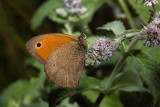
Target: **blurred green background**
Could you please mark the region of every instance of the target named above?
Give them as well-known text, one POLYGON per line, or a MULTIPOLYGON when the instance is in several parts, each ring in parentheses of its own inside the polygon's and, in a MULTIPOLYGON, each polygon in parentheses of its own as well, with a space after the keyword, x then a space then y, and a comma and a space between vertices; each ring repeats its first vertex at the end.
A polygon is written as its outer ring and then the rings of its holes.
MULTIPOLYGON (((81 85, 79 89, 71 89, 61 88, 57 86, 47 79, 43 69, 43 65, 39 63, 35 60, 31 56, 27 51, 25 47, 25 42, 32 37, 42 34, 49 33, 66 33, 71 34, 74 36, 78 36, 85 28, 89 28, 85 31, 88 37, 93 36, 107 36, 113 38, 113 34, 110 32, 100 32, 95 28, 100 27, 109 22, 116 20, 121 20, 125 26, 126 29, 134 28, 138 29, 142 27, 142 23, 147 23, 149 16, 149 8, 145 8, 141 4, 141 0, 136 5, 135 0, 126 1, 128 0, 83 0, 81 4, 88 9, 86 13, 79 18, 77 16, 65 17, 56 16, 54 10, 55 8, 64 6, 62 0, 1 0, 0 3, 0 71, 0 107, 46 107, 55 103, 56 103, 57 107, 89 107, 95 100, 97 98, 98 92, 91 91, 80 93, 89 87, 90 88, 95 88, 97 85, 101 87, 99 79, 105 84, 111 71, 112 71, 121 54, 117 52, 114 58, 108 63, 103 64, 97 67, 86 67, 84 70, 87 75, 95 78, 88 77, 82 76, 81 85), (138 7, 134 6, 138 5, 138 7)), ((153 96, 152 96, 146 92, 139 93, 137 92, 123 91, 119 93, 114 93, 104 98, 103 103, 99 106, 104 107, 152 107, 153 96)), ((159 61, 160 57, 158 54, 160 53, 157 49, 154 54, 152 51, 154 49, 149 49, 148 52, 150 52, 153 57, 159 61)), ((139 75, 135 72, 131 72, 134 76, 140 79, 139 75)), ((129 70, 135 68, 130 66, 125 69, 129 70)), ((129 63, 133 60, 127 59, 129 63)), ((125 75, 129 76, 126 70, 125 75)), ((159 101, 155 104, 159 105, 159 101)), ((132 77, 128 77, 127 81, 128 80, 132 77)), ((94 42, 96 39, 94 37, 94 42)))

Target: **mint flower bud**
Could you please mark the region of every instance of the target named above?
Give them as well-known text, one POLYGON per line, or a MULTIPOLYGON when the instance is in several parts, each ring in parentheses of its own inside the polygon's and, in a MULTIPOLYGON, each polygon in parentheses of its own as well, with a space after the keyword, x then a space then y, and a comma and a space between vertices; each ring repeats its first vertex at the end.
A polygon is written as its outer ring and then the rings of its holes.
POLYGON ((159 3, 158 2, 158 0, 144 0, 144 5, 148 6, 152 6, 152 3, 155 4, 159 3))
POLYGON ((64 2, 65 8, 68 12, 73 14, 74 13, 83 13, 87 10, 86 9, 85 7, 81 7, 80 5, 82 1, 83 0, 64 0, 64 2))
POLYGON ((144 26, 144 28, 141 34, 142 36, 141 40, 145 41, 144 45, 148 47, 151 47, 153 44, 155 48, 156 47, 160 44, 160 14, 159 12, 158 17, 155 18, 151 23, 146 26, 144 26))
POLYGON ((108 38, 105 39, 104 37, 103 39, 101 39, 95 43, 93 45, 91 51, 90 49, 86 55, 86 62, 85 64, 86 66, 91 65, 96 65, 96 66, 100 64, 105 61, 108 61, 111 57, 112 56, 114 51, 115 51, 115 47, 113 45, 112 41, 108 38))

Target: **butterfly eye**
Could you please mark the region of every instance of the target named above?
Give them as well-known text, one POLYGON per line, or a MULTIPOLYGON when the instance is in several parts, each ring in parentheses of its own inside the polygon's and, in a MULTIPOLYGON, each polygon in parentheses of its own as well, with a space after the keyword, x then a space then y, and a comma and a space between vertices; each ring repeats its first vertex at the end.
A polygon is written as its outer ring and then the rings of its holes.
POLYGON ((37 43, 37 47, 41 47, 41 43, 37 43))

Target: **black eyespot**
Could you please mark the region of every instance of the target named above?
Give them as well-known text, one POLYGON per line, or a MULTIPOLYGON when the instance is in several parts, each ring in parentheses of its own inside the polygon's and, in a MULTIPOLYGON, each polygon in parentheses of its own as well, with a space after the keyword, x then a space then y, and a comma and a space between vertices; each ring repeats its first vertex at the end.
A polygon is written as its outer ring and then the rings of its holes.
POLYGON ((41 43, 37 43, 37 47, 41 47, 41 43))

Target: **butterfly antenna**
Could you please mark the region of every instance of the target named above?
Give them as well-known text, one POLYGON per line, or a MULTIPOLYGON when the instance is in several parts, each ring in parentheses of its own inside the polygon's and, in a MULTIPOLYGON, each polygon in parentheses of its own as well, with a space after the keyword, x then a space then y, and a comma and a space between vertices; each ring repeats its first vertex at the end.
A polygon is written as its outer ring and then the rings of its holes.
POLYGON ((85 31, 89 28, 87 27, 80 32, 82 33, 87 32, 85 31))

